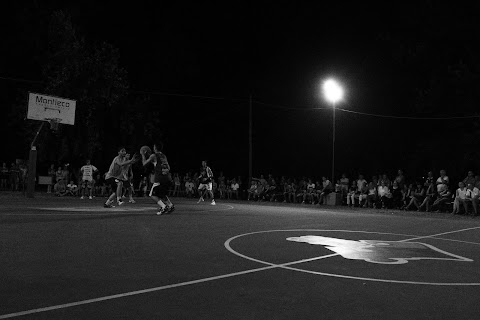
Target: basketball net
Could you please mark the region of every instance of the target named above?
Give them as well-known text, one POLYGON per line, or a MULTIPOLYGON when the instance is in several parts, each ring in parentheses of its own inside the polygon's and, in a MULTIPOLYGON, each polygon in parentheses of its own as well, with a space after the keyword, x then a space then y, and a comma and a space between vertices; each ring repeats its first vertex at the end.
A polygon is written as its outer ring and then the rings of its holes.
POLYGON ((51 118, 53 119, 48 119, 50 125, 50 129, 55 132, 58 130, 59 123, 59 119, 60 120, 62 119, 51 118))

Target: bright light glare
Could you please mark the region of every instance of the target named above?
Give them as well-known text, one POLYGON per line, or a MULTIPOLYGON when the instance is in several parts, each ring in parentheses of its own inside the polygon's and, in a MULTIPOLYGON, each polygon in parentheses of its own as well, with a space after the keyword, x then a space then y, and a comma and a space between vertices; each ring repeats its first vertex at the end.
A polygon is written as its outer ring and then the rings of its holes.
POLYGON ((332 79, 327 79, 323 84, 323 93, 326 99, 330 102, 334 104, 342 99, 344 93, 342 88, 336 81, 332 79))

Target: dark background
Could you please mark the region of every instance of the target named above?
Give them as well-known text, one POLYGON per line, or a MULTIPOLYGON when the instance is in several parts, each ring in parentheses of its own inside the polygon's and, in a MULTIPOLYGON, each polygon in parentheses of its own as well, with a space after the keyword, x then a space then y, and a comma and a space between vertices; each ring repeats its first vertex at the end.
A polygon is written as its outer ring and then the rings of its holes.
MULTIPOLYGON (((44 93, 49 84, 43 66, 53 60, 46 54, 52 13, 61 10, 69 15, 74 31, 92 46, 105 42, 118 49, 120 66, 128 73, 128 90, 114 106, 97 117, 100 133, 99 146, 89 151, 66 146, 83 137, 82 128, 89 126, 79 115, 74 128, 61 128, 57 134, 44 130, 39 139, 39 166, 69 162, 79 166, 88 156, 98 166, 105 170, 121 144, 133 151, 153 141, 142 134, 155 118, 154 138, 165 142, 165 151, 175 171, 197 170, 201 160, 207 159, 215 172, 223 171, 228 175, 248 175, 248 110, 251 96, 253 109, 253 175, 265 174, 320 177, 331 173, 332 141, 332 109, 320 96, 320 83, 331 75, 345 86, 346 98, 338 107, 355 113, 336 110, 336 175, 346 171, 351 177, 361 172, 368 176, 384 172, 393 176, 400 167, 410 179, 444 167, 451 176, 462 179, 467 170, 479 170, 479 137, 478 117, 479 73, 479 36, 478 5, 469 3, 440 4, 430 1, 395 4, 371 2, 352 3, 294 2, 271 1, 205 2, 140 1, 125 3, 110 1, 101 2, 37 1, 2 2, 4 14, 1 27, 0 91, 2 150, 1 162, 27 158, 32 135, 39 123, 24 118, 27 91, 44 93), (442 120, 427 120, 438 117, 449 118, 442 120), (127 130, 129 120, 133 129, 127 130)), ((79 101, 76 113, 84 106, 79 101)), ((65 98, 79 99, 73 94, 65 98)))

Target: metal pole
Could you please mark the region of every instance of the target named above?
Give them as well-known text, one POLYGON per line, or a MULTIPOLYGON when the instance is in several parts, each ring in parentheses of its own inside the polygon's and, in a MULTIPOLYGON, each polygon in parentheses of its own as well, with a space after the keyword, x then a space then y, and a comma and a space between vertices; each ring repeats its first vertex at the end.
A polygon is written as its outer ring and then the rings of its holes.
POLYGON ((252 116, 253 111, 252 102, 252 96, 250 93, 249 102, 249 171, 248 175, 249 175, 247 188, 251 187, 250 186, 253 172, 253 161, 252 163, 253 155, 253 146, 252 148, 253 141, 253 137, 252 139, 253 133, 252 134, 253 128, 253 118, 252 120, 253 114, 252 116))
MULTIPOLYGON (((335 164, 335 103, 333 103, 333 126, 332 145, 332 165, 331 182, 333 187, 335 188, 334 168, 335 164)), ((335 192, 335 189, 334 190, 335 192)))

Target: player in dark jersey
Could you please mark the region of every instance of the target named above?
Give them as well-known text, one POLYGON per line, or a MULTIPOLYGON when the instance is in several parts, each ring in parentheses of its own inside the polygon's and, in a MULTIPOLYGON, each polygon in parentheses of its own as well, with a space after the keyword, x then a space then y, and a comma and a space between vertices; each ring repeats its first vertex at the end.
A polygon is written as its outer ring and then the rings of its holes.
POLYGON ((213 192, 212 189, 213 173, 211 169, 207 166, 207 162, 206 161, 202 161, 202 165, 199 180, 200 178, 200 183, 198 189, 198 190, 200 197, 197 203, 204 201, 204 194, 208 192, 209 193, 212 200, 211 201, 211 205, 216 205, 213 192))
POLYGON ((160 207, 157 215, 167 214, 173 212, 175 208, 167 195, 169 187, 172 185, 173 181, 171 177, 169 164, 166 156, 162 152, 163 145, 159 142, 156 142, 153 147, 154 152, 149 157, 144 152, 142 155, 142 164, 145 166, 152 163, 154 167, 154 182, 150 191, 150 196, 160 207))

